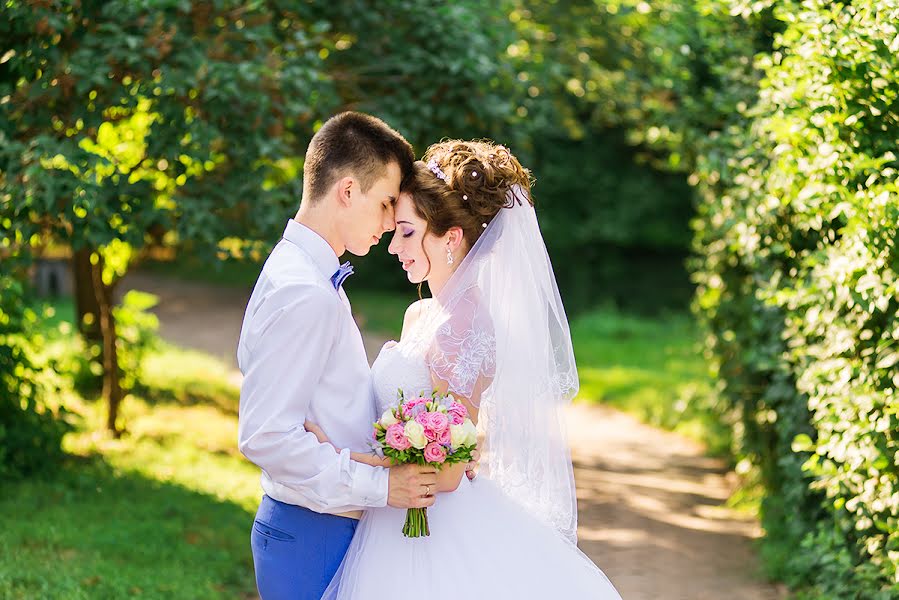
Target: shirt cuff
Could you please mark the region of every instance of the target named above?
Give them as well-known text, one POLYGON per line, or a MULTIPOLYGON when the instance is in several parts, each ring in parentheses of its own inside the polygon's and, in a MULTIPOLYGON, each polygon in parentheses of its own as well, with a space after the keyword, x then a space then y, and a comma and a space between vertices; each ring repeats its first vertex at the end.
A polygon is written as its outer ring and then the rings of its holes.
MULTIPOLYGON (((351 491, 353 503, 364 507, 377 508, 386 506, 388 497, 389 477, 388 469, 383 467, 376 467, 350 460, 349 465, 349 472, 351 480, 351 491)), ((343 449, 341 453, 345 452, 349 454, 349 449, 343 449)))

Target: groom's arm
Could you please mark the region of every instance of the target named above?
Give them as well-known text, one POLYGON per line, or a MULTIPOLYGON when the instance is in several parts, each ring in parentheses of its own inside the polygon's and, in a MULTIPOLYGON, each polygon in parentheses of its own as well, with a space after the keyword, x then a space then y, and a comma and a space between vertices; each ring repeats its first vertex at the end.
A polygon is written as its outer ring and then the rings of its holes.
POLYGON ((303 426, 322 374, 329 367, 328 360, 340 323, 338 311, 344 308, 327 295, 329 290, 306 285, 280 287, 263 300, 248 324, 250 330, 246 332, 243 368, 244 378, 241 390, 239 425, 239 448, 246 457, 261 468, 275 483, 286 487, 306 501, 308 507, 322 512, 339 509, 385 506, 388 498, 388 471, 384 469, 351 461, 348 448, 336 455, 331 445, 319 443, 314 434, 307 432, 303 426))

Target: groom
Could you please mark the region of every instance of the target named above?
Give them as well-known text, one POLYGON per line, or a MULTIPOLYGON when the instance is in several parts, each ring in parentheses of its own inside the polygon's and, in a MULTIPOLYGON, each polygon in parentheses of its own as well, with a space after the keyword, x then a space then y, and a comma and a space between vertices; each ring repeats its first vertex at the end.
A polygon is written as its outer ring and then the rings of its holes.
POLYGON ((368 360, 342 284, 353 269, 337 260, 346 252, 364 256, 386 231, 394 230, 394 206, 403 179, 411 170, 414 156, 409 142, 383 122, 365 114, 346 112, 329 119, 311 139, 304 162, 303 195, 300 208, 266 261, 247 306, 237 350, 238 363, 244 377, 241 389, 238 438, 240 451, 262 470, 261 482, 264 493, 250 536, 257 584, 262 600, 319 599, 343 558, 364 508, 390 506, 401 508, 432 506, 437 479, 435 469, 410 465, 386 468, 353 461, 350 452, 366 452, 375 416, 368 360), (333 445, 321 443, 303 425, 307 419, 326 430, 333 445))

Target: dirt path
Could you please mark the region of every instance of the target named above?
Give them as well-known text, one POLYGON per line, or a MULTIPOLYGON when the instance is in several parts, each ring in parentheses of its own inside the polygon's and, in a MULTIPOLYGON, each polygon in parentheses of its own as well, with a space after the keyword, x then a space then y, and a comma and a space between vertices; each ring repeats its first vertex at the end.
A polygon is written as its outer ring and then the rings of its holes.
MULTIPOLYGON (((722 506, 733 484, 722 462, 704 456, 701 447, 681 437, 644 425, 629 416, 604 407, 574 405, 569 415, 571 441, 578 489, 580 546, 615 583, 624 600, 777 600, 785 595, 773 586, 763 583, 758 575, 758 563, 751 541, 760 534, 756 523, 739 516, 722 506)), ((209 352, 235 367, 234 355, 242 318, 250 290, 239 290, 134 274, 122 286, 149 291, 161 297, 156 312, 160 318, 162 337, 176 344, 209 352)), ((374 357, 384 340, 365 337, 370 360, 374 357)))

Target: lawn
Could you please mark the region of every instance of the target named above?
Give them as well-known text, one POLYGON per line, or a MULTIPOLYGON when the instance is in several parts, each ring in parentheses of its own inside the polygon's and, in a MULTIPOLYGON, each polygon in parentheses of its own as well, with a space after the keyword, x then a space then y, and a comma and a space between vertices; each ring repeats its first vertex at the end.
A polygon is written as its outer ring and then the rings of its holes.
POLYGON ((725 455, 730 447, 730 431, 712 411, 713 386, 706 361, 703 357, 697 326, 688 314, 672 314, 655 317, 638 317, 607 308, 593 311, 572 320, 571 328, 581 386, 578 401, 606 404, 635 415, 645 422, 684 434, 705 444, 711 454, 725 455))
POLYGON ((228 381, 227 370, 213 358, 164 345, 148 357, 141 392, 128 397, 122 407, 128 434, 117 441, 102 431, 103 409, 98 403, 70 397, 67 405, 80 416, 79 430, 67 436, 65 446, 72 457, 59 473, 4 486, 0 503, 0 598, 96 599, 133 597, 158 598, 251 598, 255 590, 249 543, 249 530, 259 495, 258 470, 241 457, 236 448, 238 388, 228 381))

